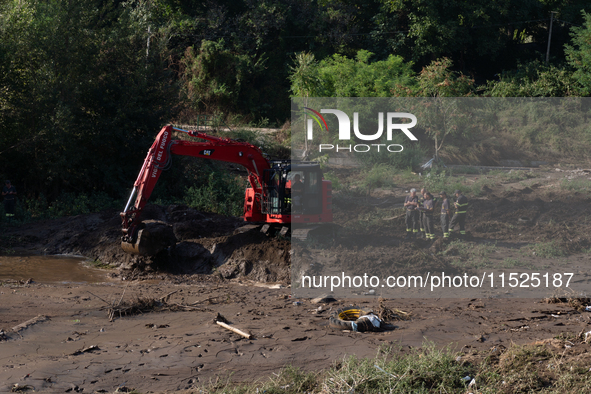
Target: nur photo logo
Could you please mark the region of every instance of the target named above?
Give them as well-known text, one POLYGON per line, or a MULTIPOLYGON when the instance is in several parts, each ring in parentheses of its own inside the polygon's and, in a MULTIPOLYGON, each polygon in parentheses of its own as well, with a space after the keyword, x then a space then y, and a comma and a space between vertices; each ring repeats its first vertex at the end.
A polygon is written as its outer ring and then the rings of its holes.
MULTIPOLYGON (((351 120, 348 114, 342 110, 334 109, 321 109, 318 111, 308 107, 304 107, 304 112, 308 117, 306 124, 306 139, 311 141, 314 137, 314 124, 316 123, 321 130, 324 129, 330 133, 329 127, 325 118, 322 114, 335 115, 338 123, 338 139, 342 141, 351 141, 352 137, 351 128, 354 135, 358 140, 365 141, 379 141, 383 137, 385 129, 386 141, 392 141, 395 132, 402 131, 410 141, 414 141, 418 140, 414 134, 409 130, 417 125, 417 117, 411 113, 403 112, 377 112, 377 131, 373 131, 369 132, 360 130, 360 125, 359 112, 353 112, 353 127, 351 127, 351 120), (409 119, 411 123, 401 123, 401 119, 409 119)), ((403 151, 403 146, 399 144, 389 144, 379 143, 350 145, 328 144, 321 143, 319 146, 319 152, 334 150, 337 152, 343 151, 363 153, 375 149, 379 152, 380 148, 384 148, 389 152, 395 153, 403 151)))

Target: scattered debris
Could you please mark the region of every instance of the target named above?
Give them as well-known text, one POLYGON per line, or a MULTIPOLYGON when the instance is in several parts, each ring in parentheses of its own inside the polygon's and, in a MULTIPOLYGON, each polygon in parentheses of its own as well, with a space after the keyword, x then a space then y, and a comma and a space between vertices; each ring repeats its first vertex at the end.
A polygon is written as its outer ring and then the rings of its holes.
POLYGON ((337 301, 333 296, 329 295, 324 295, 319 297, 318 297, 311 300, 310 302, 313 304, 324 303, 328 303, 337 302, 337 301))
POLYGON ((74 356, 80 355, 84 353, 87 353, 99 350, 101 349, 98 346, 94 345, 87 347, 77 351, 71 354, 74 356))
POLYGON ((27 286, 35 282, 32 280, 34 279, 30 278, 25 280, 19 279, 21 280, 12 279, 8 279, 4 280, 1 282, 0 283, 4 284, 8 284, 21 285, 27 286))
POLYGON ((157 299, 155 298, 142 298, 138 297, 134 302, 122 302, 123 294, 117 305, 112 305, 101 299, 103 301, 109 305, 108 312, 109 321, 113 321, 116 315, 120 317, 124 316, 140 314, 152 312, 169 311, 191 311, 198 310, 203 311, 207 309, 195 306, 169 302, 170 296, 179 291, 177 290, 157 299))
POLYGON ((411 314, 397 309, 393 310, 385 306, 385 299, 380 297, 379 301, 379 305, 377 315, 379 319, 385 322, 389 322, 399 320, 410 320, 411 314))
POLYGON ((38 315, 38 316, 16 326, 12 328, 13 331, 18 333, 19 332, 29 327, 38 323, 45 322, 45 321, 50 320, 50 318, 44 315, 38 315))
POLYGON ((13 385, 11 389, 11 392, 16 393, 20 393, 25 392, 29 390, 31 390, 35 391, 35 389, 33 386, 29 385, 20 385, 17 383, 13 385))
POLYGON ((587 297, 560 297, 555 296, 544 299, 545 302, 549 304, 565 303, 574 309, 580 312, 587 311, 591 311, 591 308, 588 307, 591 302, 591 298, 587 297))
POLYGON ((332 313, 329 319, 329 327, 343 331, 348 330, 357 332, 376 331, 382 331, 395 328, 392 326, 382 326, 384 322, 379 317, 374 314, 373 310, 362 309, 359 307, 352 306, 336 310, 332 313))
POLYGON ((146 328, 151 328, 155 329, 168 328, 169 326, 168 324, 158 325, 151 323, 145 325, 146 328))
POLYGON ((116 393, 129 393, 134 391, 134 390, 129 388, 124 385, 122 385, 116 389, 115 392, 116 393))
POLYGON ((153 311, 160 311, 164 304, 156 299, 142 298, 138 298, 133 302, 121 302, 116 306, 111 306, 108 310, 109 321, 113 321, 116 314, 120 317, 130 315, 141 314, 153 311))

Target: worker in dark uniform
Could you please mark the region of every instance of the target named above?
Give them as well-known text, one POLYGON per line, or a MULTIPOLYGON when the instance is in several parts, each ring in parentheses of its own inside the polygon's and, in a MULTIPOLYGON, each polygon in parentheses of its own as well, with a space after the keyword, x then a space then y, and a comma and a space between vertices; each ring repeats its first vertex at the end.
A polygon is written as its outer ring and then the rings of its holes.
POLYGON ((14 218, 15 214, 16 196, 17 192, 15 187, 11 183, 9 180, 6 180, 2 191, 2 195, 4 198, 4 204, 6 217, 9 222, 14 218))
POLYGON ((441 196, 442 202, 440 220, 442 230, 444 239, 448 239, 450 234, 449 235, 450 214, 449 216, 450 211, 449 202, 447 195, 445 191, 441 191, 439 195, 441 196))
POLYGON ((301 180, 300 174, 295 174, 294 178, 291 184, 291 197, 293 204, 293 209, 294 213, 303 213, 303 202, 304 184, 301 180))
POLYGON ((468 206, 468 199, 462 194, 460 190, 456 190, 454 193, 456 197, 456 201, 454 204, 455 208, 455 212, 451 220, 450 227, 450 235, 454 230, 455 225, 459 225, 460 236, 465 236, 465 223, 466 213, 468 206))
MULTIPOLYGON (((421 210, 419 212, 419 225, 420 237, 423 238, 429 239, 426 235, 425 226, 424 228, 425 216, 425 211, 421 210)), ((419 207, 423 207, 424 203, 426 199, 426 194, 429 193, 426 188, 422 188, 419 196, 419 207)), ((433 201, 433 203, 434 208, 437 202, 437 198, 436 198, 431 195, 432 203, 433 201)))
POLYGON ((434 216, 433 218, 434 210, 434 202, 432 194, 428 192, 425 192, 425 199, 421 211, 423 215, 423 227, 425 231, 425 236, 427 240, 435 240, 434 229, 434 216))
MULTIPOLYGON (((426 238, 425 234, 424 221, 424 212, 422 209, 418 211, 419 219, 419 237, 422 238, 426 238)), ((425 203, 426 198, 425 193, 426 195, 427 191, 425 188, 421 188, 420 194, 418 195, 418 199, 419 207, 423 207, 424 201, 425 203)))
POLYGON ((412 188, 409 195, 405 199, 404 207, 406 208, 406 212, 405 221, 407 234, 406 235, 406 239, 410 239, 415 237, 418 232, 418 213, 417 209, 419 205, 418 200, 416 193, 416 189, 412 188))

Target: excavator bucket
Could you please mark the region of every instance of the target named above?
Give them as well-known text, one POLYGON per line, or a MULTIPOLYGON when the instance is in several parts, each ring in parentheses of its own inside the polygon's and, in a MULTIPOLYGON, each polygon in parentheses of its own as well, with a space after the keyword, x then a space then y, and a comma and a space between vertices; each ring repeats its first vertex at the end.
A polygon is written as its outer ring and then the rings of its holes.
POLYGON ((168 248, 175 245, 177 241, 171 226, 165 223, 158 221, 144 221, 145 228, 139 230, 135 242, 130 242, 122 241, 121 245, 124 251, 128 253, 143 256, 150 256, 155 255, 168 248))
POLYGON ((150 241, 150 233, 143 230, 139 230, 135 243, 123 241, 121 243, 122 249, 126 252, 131 254, 143 256, 147 256, 154 255, 161 251, 160 247, 156 249, 150 241))

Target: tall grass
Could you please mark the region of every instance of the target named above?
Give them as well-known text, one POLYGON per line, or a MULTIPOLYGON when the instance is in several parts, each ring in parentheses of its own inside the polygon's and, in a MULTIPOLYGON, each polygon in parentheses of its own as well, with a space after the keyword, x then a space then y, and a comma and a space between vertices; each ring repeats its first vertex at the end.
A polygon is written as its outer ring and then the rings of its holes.
POLYGON ((467 383, 463 378, 472 372, 473 366, 457 361, 460 354, 448 348, 439 349, 432 343, 428 343, 421 349, 414 350, 411 354, 401 354, 400 349, 383 347, 374 358, 358 358, 354 356, 347 357, 325 372, 317 373, 309 373, 290 367, 283 369, 279 375, 261 384, 242 386, 234 386, 227 382, 213 385, 201 392, 211 394, 225 393, 240 394, 271 393, 293 394, 310 393, 368 393, 390 393, 395 394, 418 393, 459 393, 466 389, 467 383))
POLYGON ((448 347, 441 349, 430 343, 425 343, 422 348, 416 348, 408 354, 403 354, 399 348, 381 348, 375 358, 346 357, 325 371, 307 372, 291 367, 287 367, 270 379, 246 385, 233 385, 228 377, 196 391, 205 394, 257 394, 262 393, 285 394, 324 394, 328 393, 341 394, 359 393, 370 394, 445 393, 454 394, 479 393, 483 394, 504 393, 531 393, 554 394, 570 392, 586 393, 591 391, 591 377, 587 365, 581 362, 579 357, 564 358, 564 353, 555 353, 546 346, 536 344, 511 346, 504 351, 494 346, 488 351, 479 352, 481 357, 471 357, 471 363, 463 354, 448 347))

